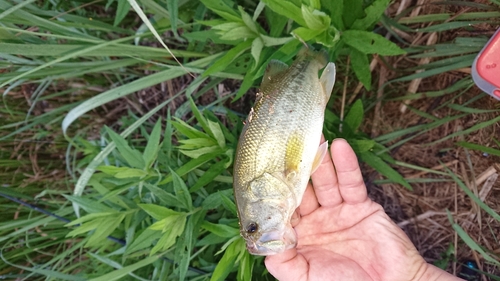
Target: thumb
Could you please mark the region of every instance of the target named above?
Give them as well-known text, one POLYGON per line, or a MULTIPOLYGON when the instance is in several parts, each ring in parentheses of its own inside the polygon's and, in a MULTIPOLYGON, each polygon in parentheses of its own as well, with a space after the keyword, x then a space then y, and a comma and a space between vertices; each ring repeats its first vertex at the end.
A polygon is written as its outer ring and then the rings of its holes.
POLYGON ((308 263, 302 255, 298 255, 295 247, 282 253, 274 255, 268 256, 265 259, 265 265, 269 272, 277 279, 281 281, 292 280, 306 280, 307 273, 308 267, 308 263))

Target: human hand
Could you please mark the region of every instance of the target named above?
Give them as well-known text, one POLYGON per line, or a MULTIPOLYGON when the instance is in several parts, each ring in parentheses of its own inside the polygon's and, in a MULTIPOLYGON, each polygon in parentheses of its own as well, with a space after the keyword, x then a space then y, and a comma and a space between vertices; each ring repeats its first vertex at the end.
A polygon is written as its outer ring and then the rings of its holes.
POLYGON ((381 206, 368 198, 367 193, 356 156, 347 142, 342 139, 336 139, 331 146, 332 159, 328 154, 312 176, 313 185, 308 186, 299 209, 301 217, 295 228, 298 239, 297 247, 276 255, 266 257, 265 264, 270 273, 279 280, 381 280, 385 281, 448 280, 461 280, 425 262, 407 236, 387 215, 381 206))

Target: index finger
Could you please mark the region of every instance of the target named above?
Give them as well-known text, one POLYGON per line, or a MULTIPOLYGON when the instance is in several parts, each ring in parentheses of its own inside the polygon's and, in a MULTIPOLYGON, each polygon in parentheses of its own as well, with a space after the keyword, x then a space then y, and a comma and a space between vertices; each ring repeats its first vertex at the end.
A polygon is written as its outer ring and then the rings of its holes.
POLYGON ((333 164, 335 165, 338 189, 344 202, 348 204, 355 204, 364 202, 368 199, 367 192, 357 158, 354 152, 345 139, 337 139, 332 142, 331 149, 333 164))

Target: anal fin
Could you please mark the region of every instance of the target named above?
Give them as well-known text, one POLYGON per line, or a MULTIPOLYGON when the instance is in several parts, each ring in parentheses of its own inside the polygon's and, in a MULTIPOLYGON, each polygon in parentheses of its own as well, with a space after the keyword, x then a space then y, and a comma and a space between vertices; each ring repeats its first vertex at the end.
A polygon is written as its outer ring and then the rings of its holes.
POLYGON ((323 142, 318 148, 318 150, 314 159, 312 167, 311 174, 313 174, 320 165, 325 157, 328 150, 328 141, 323 142))

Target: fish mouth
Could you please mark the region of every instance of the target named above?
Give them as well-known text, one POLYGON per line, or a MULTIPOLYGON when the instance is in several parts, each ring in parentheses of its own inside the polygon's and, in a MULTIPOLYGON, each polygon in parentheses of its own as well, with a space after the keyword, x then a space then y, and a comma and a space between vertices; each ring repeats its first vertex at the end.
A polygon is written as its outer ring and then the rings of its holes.
POLYGON ((292 227, 288 227, 283 230, 276 230, 268 232, 263 233, 257 241, 253 241, 247 240, 247 248, 249 252, 254 255, 258 255, 265 256, 278 254, 295 247, 297 244, 296 234, 294 229, 292 227))

